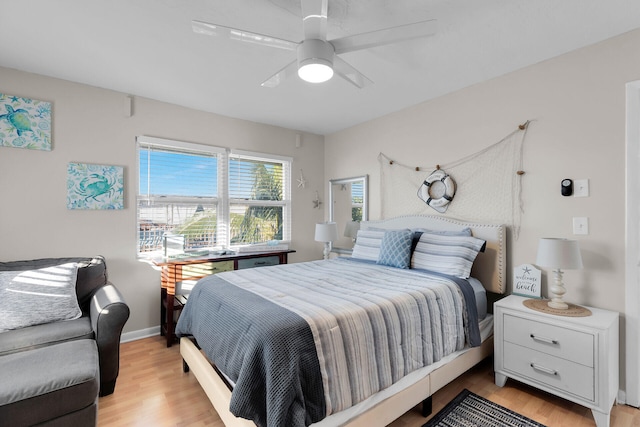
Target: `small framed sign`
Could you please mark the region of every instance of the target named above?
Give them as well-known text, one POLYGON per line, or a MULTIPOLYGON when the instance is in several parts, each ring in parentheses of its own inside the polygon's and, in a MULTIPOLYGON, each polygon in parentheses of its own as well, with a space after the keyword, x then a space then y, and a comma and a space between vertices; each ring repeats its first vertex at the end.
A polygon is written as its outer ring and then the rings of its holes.
POLYGON ((530 264, 523 264, 514 268, 513 293, 522 296, 534 298, 541 298, 541 271, 530 264))

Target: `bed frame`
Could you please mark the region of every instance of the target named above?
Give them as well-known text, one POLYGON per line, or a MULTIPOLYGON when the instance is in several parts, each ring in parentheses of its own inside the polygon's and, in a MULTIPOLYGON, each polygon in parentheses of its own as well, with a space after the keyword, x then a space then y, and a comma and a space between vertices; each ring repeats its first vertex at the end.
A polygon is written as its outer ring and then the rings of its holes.
MULTIPOLYGON (((479 254, 474 264, 472 275, 480 280, 489 292, 502 294, 506 292, 506 229, 504 225, 496 225, 472 223, 436 216, 405 216, 384 220, 362 222, 361 229, 373 227, 386 229, 419 228, 453 231, 470 227, 474 236, 484 239, 487 243, 485 251, 479 254)), ((372 408, 354 417, 344 426, 353 427, 383 426, 392 422, 418 404, 428 399, 437 391, 493 353, 493 336, 483 342, 481 346, 469 349, 448 363, 439 367, 414 384, 380 402, 372 408)), ((255 427, 254 422, 233 416, 228 410, 232 391, 224 379, 191 339, 183 337, 180 341, 180 351, 184 361, 185 372, 190 370, 194 375, 209 398, 226 427, 255 427)))

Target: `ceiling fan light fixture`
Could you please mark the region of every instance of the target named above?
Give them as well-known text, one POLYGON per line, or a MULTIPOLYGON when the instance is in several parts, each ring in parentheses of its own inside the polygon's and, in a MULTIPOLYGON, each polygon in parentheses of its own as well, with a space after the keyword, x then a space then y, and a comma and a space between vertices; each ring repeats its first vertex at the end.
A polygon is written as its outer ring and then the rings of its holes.
POLYGON ((330 63, 320 59, 310 59, 301 64, 298 70, 298 75, 303 80, 312 83, 320 83, 325 82, 332 78, 334 71, 330 63))
POLYGON ((334 74, 333 67, 334 47, 328 42, 323 40, 313 39, 309 39, 302 42, 298 47, 298 75, 303 80, 312 83, 321 83, 330 80, 334 74))

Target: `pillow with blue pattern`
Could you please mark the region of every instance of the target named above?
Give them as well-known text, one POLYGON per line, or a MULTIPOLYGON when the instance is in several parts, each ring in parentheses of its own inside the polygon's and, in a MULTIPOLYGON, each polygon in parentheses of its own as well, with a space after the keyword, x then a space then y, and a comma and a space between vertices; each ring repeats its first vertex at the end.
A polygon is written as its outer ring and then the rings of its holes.
POLYGON ((401 230, 397 231, 386 231, 383 236, 380 247, 380 251, 377 264, 406 269, 410 266, 413 235, 412 230, 401 230))

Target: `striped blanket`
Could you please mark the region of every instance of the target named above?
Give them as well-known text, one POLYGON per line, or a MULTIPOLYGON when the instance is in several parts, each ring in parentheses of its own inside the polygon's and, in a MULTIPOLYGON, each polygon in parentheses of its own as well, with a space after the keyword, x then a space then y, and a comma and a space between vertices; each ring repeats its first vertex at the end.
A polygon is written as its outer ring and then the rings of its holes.
POLYGON ((421 271, 400 269, 340 258, 333 260, 291 264, 221 273, 201 280, 194 288, 177 326, 178 335, 193 335, 210 359, 235 382, 230 411, 238 416, 253 419, 258 425, 281 426, 307 425, 351 406, 394 383, 412 371, 435 362, 465 346, 470 328, 477 328, 477 316, 467 310, 473 303, 467 304, 460 283, 446 277, 421 271), (260 325, 259 332, 236 312, 241 309, 251 312, 260 325), (273 324, 275 337, 265 337, 267 324, 273 324), (290 353, 295 346, 301 346, 303 354, 297 357, 290 353), (274 353, 271 357, 280 361, 267 360, 265 352, 274 353), (293 369, 304 370, 303 374, 291 373, 293 369), (295 318, 303 319, 302 325, 296 323, 295 318), (301 342, 291 344, 293 338, 301 342), (257 391, 257 384, 265 388, 257 391))

